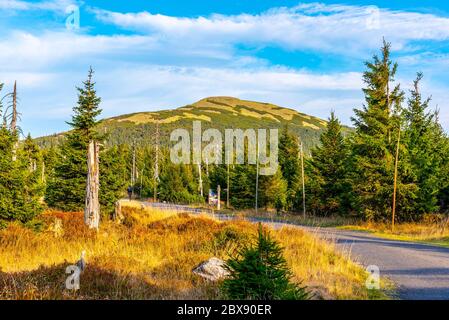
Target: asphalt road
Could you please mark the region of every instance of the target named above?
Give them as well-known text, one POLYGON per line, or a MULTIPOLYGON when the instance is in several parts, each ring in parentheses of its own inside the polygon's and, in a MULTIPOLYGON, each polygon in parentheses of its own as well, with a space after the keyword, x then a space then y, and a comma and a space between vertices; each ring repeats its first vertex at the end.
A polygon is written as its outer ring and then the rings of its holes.
MULTIPOLYGON (((365 267, 373 265, 379 267, 381 277, 386 277, 395 283, 396 287, 395 298, 406 300, 449 300, 449 248, 435 246, 410 242, 382 239, 365 232, 349 231, 330 228, 316 228, 297 226, 326 240, 334 242, 338 249, 349 255, 351 259, 365 267)), ((264 222, 276 228, 284 226, 295 226, 290 223, 271 222, 267 220, 249 219, 253 222, 264 222)))
MULTIPOLYGON (((330 228, 314 228, 298 226, 326 240, 334 242, 338 249, 349 255, 351 259, 365 267, 374 265, 379 267, 381 277, 386 277, 396 284, 396 298, 406 300, 449 300, 449 248, 435 246, 410 242, 382 239, 365 232, 349 231, 330 228)), ((287 225, 282 223, 276 223, 267 222, 277 228, 287 225)))
MULTIPOLYGON (((348 231, 330 228, 324 228, 320 229, 300 226, 295 226, 306 230, 336 244, 338 249, 349 255, 351 259, 365 267, 372 265, 379 267, 381 277, 386 277, 394 282, 397 288, 397 298, 407 300, 449 300, 449 248, 435 246, 409 242, 389 240, 376 237, 364 232, 348 231)), ((276 228, 293 225, 289 223, 270 222, 269 220, 249 219, 253 222, 263 222, 271 225, 276 228)), ((226 220, 234 219, 232 217, 215 215, 217 219, 226 220)))

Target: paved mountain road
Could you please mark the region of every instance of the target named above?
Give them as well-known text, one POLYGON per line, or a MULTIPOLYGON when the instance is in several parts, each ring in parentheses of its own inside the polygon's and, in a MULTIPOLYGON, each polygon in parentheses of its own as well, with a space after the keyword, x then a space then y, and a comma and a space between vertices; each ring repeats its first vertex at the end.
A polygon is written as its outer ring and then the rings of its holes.
POLYGON ((286 226, 294 226, 315 234, 323 239, 334 242, 338 249, 348 254, 352 260, 366 267, 374 264, 380 268, 380 277, 386 277, 394 282, 397 287, 396 293, 398 299, 411 300, 449 300, 449 248, 410 242, 383 239, 365 232, 349 231, 330 228, 315 228, 299 226, 289 223, 273 222, 257 219, 249 219, 253 222, 264 222, 276 228, 286 226))
POLYGON ((309 230, 315 232, 321 237, 334 241, 339 249, 349 253, 352 259, 364 266, 375 265, 379 267, 381 276, 386 276, 397 285, 397 294, 399 299, 414 300, 449 300, 449 248, 428 245, 415 243, 382 239, 363 232, 348 231, 332 229, 309 230))
MULTIPOLYGON (((327 228, 314 228, 299 226, 288 223, 272 222, 268 220, 251 218, 250 222, 262 222, 277 228, 284 226, 292 226, 304 229, 325 239, 336 243, 338 249, 348 253, 353 260, 364 266, 375 265, 379 267, 381 277, 386 276, 397 285, 397 298, 411 300, 449 300, 449 248, 435 246, 409 242, 389 240, 376 237, 368 233, 327 228)), ((230 220, 234 217, 218 215, 214 216, 221 220, 230 220)))

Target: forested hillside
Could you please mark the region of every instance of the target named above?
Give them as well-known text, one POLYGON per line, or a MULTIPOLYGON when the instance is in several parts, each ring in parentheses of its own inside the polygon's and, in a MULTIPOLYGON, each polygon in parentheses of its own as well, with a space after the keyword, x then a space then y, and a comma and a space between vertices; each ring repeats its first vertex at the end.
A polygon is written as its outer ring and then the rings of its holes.
MULTIPOLYGON (((286 125, 293 134, 301 136, 306 151, 308 151, 319 142, 320 134, 326 129, 327 121, 292 110, 268 103, 249 101, 231 97, 209 97, 192 104, 175 109, 155 112, 143 112, 123 115, 103 120, 98 125, 98 132, 107 133, 107 144, 112 145, 129 144, 133 143, 144 144, 151 144, 155 136, 157 122, 159 126, 161 143, 168 143, 171 131, 178 128, 183 128, 191 130, 193 120, 201 120, 203 129, 214 128, 223 131, 228 128, 238 128, 242 129, 251 128, 262 128, 266 129, 273 128, 283 129, 286 125)), ((47 147, 64 138, 62 133, 37 139, 39 145, 47 147)), ((343 130, 345 134, 351 130, 345 126, 343 130)))

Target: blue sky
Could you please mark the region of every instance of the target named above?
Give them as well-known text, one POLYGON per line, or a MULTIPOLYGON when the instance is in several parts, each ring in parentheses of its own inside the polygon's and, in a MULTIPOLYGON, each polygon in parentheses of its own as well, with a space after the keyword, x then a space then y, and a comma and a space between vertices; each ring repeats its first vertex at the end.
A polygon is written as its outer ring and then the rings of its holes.
POLYGON ((363 104, 361 75, 364 69, 364 62, 377 52, 383 37, 392 42, 394 59, 399 62, 398 81, 407 93, 417 71, 424 71, 423 93, 433 97, 431 107, 440 109, 440 120, 449 131, 449 4, 441 1, 328 1, 314 2, 253 0, 233 1, 219 0, 175 1, 171 0, 109 1, 44 0, 40 1, 0 0, 0 81, 6 84, 5 92, 10 90, 15 79, 18 83, 23 132, 38 136, 66 130, 76 98, 75 87, 83 81, 90 65, 95 68, 98 93, 102 98, 103 117, 133 112, 157 110, 182 106, 207 96, 224 95, 274 103, 326 119, 333 109, 344 124, 349 124, 353 109, 363 104), (75 7, 80 9, 80 28, 67 28, 66 22, 75 7))

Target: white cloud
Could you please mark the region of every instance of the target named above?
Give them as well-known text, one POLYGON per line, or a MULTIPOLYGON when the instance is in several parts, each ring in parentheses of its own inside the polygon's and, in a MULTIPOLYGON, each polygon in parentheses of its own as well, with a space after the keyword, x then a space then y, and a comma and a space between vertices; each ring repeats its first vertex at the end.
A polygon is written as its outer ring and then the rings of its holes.
POLYGON ((29 3, 25 2, 26 1, 8 0, 0 0, 0 9, 19 10, 27 10, 29 7, 29 3))
POLYGON ((276 8, 257 15, 244 14, 228 16, 215 14, 207 17, 188 18, 184 17, 174 17, 146 12, 132 13, 123 13, 94 9, 98 19, 124 28, 162 36, 169 39, 181 40, 185 43, 249 43, 257 45, 269 45, 274 44, 290 49, 311 49, 342 53, 350 56, 359 52, 378 48, 380 40, 384 36, 393 43, 396 49, 405 49, 410 42, 418 40, 434 40, 441 41, 449 39, 449 19, 430 14, 412 12, 394 11, 386 9, 378 9, 372 6, 356 6, 326 5, 314 3, 290 8, 276 8))
POLYGON ((17 72, 19 71, 11 72, 4 72, 0 71, 0 80, 6 85, 11 87, 15 80, 22 86, 29 88, 34 88, 38 87, 43 83, 51 81, 54 79, 55 75, 50 73, 25 72, 17 72))
POLYGON ((99 35, 93 36, 67 32, 45 32, 38 36, 32 34, 27 32, 15 31, 4 38, 0 38, 0 65, 3 70, 35 70, 41 68, 48 68, 63 63, 65 64, 66 68, 70 68, 70 64, 76 64, 82 60, 86 60, 98 57, 106 58, 114 55, 117 56, 128 54, 130 48, 133 48, 135 54, 141 54, 146 50, 150 50, 156 46, 151 37, 137 36, 105 36, 99 35))
POLYGON ((52 11, 56 12, 61 13, 65 12, 66 8, 72 5, 76 5, 80 3, 75 0, 53 0, 37 2, 30 2, 19 0, 0 0, 0 10, 15 10, 19 11, 32 10, 39 10, 52 11))
MULTIPOLYGON (((283 68, 269 67, 246 70, 227 68, 187 67, 147 65, 123 66, 112 67, 108 64, 101 64, 96 67, 95 79, 97 83, 97 90, 102 99, 103 116, 108 117, 132 112, 158 110, 177 107, 188 104, 208 96, 233 96, 245 99, 269 102, 296 109, 305 113, 326 118, 331 109, 335 109, 338 115, 344 118, 345 124, 350 122, 345 111, 361 104, 362 100, 357 105, 351 104, 342 97, 360 97, 361 75, 356 73, 341 73, 324 75, 283 68), (326 106, 319 103, 324 100, 330 103, 326 106)), ((24 128, 36 135, 49 134, 65 129, 64 121, 70 120, 71 109, 76 101, 75 85, 80 85, 86 74, 85 70, 72 72, 65 72, 52 75, 29 86, 19 82, 24 128), (41 126, 41 121, 59 121, 57 126, 41 126)), ((36 79, 40 76, 35 74, 36 79)))
MULTIPOLYGON (((31 130, 34 135, 49 134, 65 129, 64 121, 70 119, 71 109, 76 101, 75 86, 84 81, 89 64, 94 66, 99 95, 103 98, 102 107, 107 117, 125 113, 175 107, 190 103, 207 96, 226 95, 253 100, 271 102, 326 119, 333 108, 344 123, 349 124, 353 108, 362 106, 363 100, 361 74, 357 72, 312 72, 307 70, 276 66, 249 54, 241 55, 235 45, 239 43, 250 44, 260 47, 271 45, 288 49, 321 51, 368 59, 371 53, 378 48, 383 34, 402 52, 413 51, 409 57, 401 57, 401 63, 413 67, 425 65, 426 60, 444 61, 447 57, 442 55, 415 53, 414 40, 446 40, 449 36, 449 19, 426 14, 381 10, 381 29, 372 29, 367 22, 369 7, 343 6, 330 6, 318 4, 311 4, 288 8, 277 8, 258 15, 243 14, 234 16, 214 15, 196 18, 171 17, 144 12, 135 14, 96 11, 98 18, 128 29, 138 30, 140 34, 124 35, 93 35, 63 31, 38 30, 34 34, 18 30, 10 30, 0 37, 0 81, 7 81, 8 89, 15 78, 19 84, 25 131, 31 130)), ((433 95, 442 110, 448 110, 446 85, 425 87, 426 91, 433 95)), ((17 9, 24 4, 20 1, 0 2, 0 7, 8 5, 17 9)), ((41 8, 65 1, 40 2, 41 8)), ((445 126, 449 128, 449 118, 441 116, 445 126)), ((428 68, 441 68, 442 63, 428 68)))

